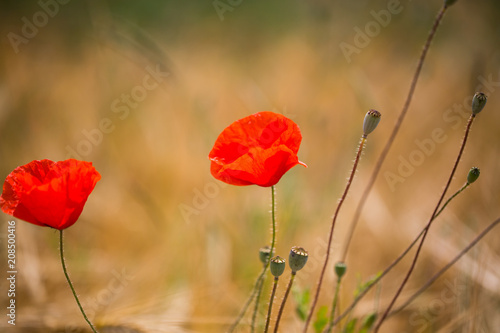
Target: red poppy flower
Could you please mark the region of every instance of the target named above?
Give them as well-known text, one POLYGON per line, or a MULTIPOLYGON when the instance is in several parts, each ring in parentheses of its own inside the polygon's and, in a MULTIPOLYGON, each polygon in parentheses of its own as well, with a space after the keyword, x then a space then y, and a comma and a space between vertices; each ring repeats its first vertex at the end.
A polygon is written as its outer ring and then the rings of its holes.
POLYGON ((77 221, 90 194, 101 177, 90 162, 80 161, 72 159, 56 162, 47 159, 33 161, 25 165, 18 167, 7 176, 3 186, 3 192, 0 198, 0 206, 3 212, 36 225, 47 226, 60 230, 64 229, 72 225, 77 221))
POLYGON ((249 185, 254 184, 265 187, 275 185, 286 172, 297 164, 306 165, 298 160, 297 154, 302 138, 299 128, 293 121, 280 114, 269 112, 260 112, 234 122, 219 135, 209 155, 211 162, 211 173, 217 179, 232 185, 249 185))

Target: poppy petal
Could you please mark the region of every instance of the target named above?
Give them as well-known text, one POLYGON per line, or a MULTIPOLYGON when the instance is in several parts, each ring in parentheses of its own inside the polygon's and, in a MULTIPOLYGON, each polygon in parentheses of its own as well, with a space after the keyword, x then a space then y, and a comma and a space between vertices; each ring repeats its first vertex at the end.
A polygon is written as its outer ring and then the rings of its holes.
POLYGON ((211 163, 211 173, 217 179, 233 185, 249 185, 254 184, 266 187, 276 184, 287 171, 297 164, 306 165, 298 161, 297 153, 299 149, 302 138, 299 128, 294 122, 282 115, 271 112, 259 112, 259 113, 240 119, 229 126, 219 135, 209 156, 211 163))
POLYGON ((2 196, 0 198, 0 206, 3 212, 31 223, 42 226, 48 226, 61 230, 73 225, 79 217, 90 194, 101 177, 92 165, 92 163, 70 159, 65 161, 55 162, 48 160, 36 160, 17 168, 8 175, 4 183, 2 196))

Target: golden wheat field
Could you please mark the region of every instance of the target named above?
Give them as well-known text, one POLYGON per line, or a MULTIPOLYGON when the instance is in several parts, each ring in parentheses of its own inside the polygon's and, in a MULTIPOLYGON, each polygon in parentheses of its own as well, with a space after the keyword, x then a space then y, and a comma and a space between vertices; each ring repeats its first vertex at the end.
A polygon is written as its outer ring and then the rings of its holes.
MULTIPOLYGON (((92 192, 77 223, 65 231, 65 255, 70 275, 87 315, 100 333, 199 332, 226 332, 244 304, 262 267, 258 249, 270 243, 270 187, 227 185, 211 177, 208 155, 219 133, 233 121, 260 111, 281 113, 299 125, 303 138, 297 157, 309 167, 295 166, 276 184, 277 214, 276 253, 287 259, 291 246, 300 245, 309 251, 309 262, 297 275, 280 323, 280 332, 301 332, 305 323, 296 312, 300 292, 314 293, 325 254, 332 217, 346 184, 361 137, 364 116, 370 108, 382 113, 379 127, 368 137, 354 180, 337 220, 330 260, 317 306, 331 306, 336 280, 332 264, 340 260, 356 207, 403 107, 423 46, 444 1, 381 0, 369 1, 284 0, 264 1, 236 0, 196 1, 95 1, 43 0, 22 2, 4 1, 0 6, 0 176, 2 180, 17 167, 41 158, 58 161, 70 158, 91 161, 102 177, 92 192)), ((342 281, 338 301, 339 314, 350 305, 359 286, 388 266, 415 238, 427 222, 446 183, 459 149, 476 90, 489 96, 484 110, 476 117, 461 160, 446 198, 463 186, 471 166, 481 169, 481 177, 452 201, 432 225, 414 271, 395 306, 400 305, 465 248, 485 228, 500 216, 500 3, 459 0, 447 9, 430 47, 408 112, 363 208, 346 260, 347 272, 342 281)), ((0 217, 0 276, 0 332, 89 332, 61 269, 57 230, 36 226, 2 213, 0 217), (15 296, 9 295, 10 286, 7 248, 10 221, 15 221, 16 268, 15 296), (15 298, 15 325, 9 324, 9 303, 15 298)), ((500 230, 497 226, 403 310, 388 318, 380 330, 388 333, 470 332, 500 332, 500 230)), ((333 332, 347 332, 347 321, 385 310, 409 268, 415 248, 363 298, 333 332)), ((273 280, 268 273, 261 298, 256 331, 262 333, 273 280)), ((271 320, 272 326, 290 274, 288 268, 279 282, 271 320)), ((252 305, 235 332, 250 332, 252 305)))

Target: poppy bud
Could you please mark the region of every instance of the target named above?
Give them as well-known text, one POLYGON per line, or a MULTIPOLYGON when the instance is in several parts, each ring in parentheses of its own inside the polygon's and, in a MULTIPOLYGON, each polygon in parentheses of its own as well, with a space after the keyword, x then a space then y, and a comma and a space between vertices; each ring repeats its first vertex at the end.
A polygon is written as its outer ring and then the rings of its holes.
POLYGON ((347 268, 345 263, 341 262, 337 262, 334 267, 336 275, 337 275, 338 279, 341 279, 346 272, 346 270, 347 268))
POLYGON ((271 252, 270 254, 271 249, 269 246, 265 246, 259 249, 259 258, 261 262, 265 265, 268 261, 271 256, 271 252))
POLYGON ((455 3, 457 0, 445 0, 444 2, 444 6, 447 7, 455 3))
POLYGON ((380 120, 381 114, 381 113, 373 109, 370 109, 365 116, 363 124, 363 137, 367 138, 367 135, 371 133, 377 126, 380 120))
POLYGON ((274 277, 278 277, 282 275, 285 269, 286 265, 286 261, 285 259, 280 257, 281 256, 276 256, 271 259, 270 268, 270 270, 272 274, 274 277))
POLYGON ((472 100, 472 112, 475 116, 476 115, 481 112, 481 111, 484 107, 487 101, 487 98, 485 94, 481 92, 476 92, 472 100))
POLYGON ((301 247, 293 246, 290 252, 289 259, 289 265, 293 272, 297 272, 298 271, 304 267, 308 259, 308 252, 304 249, 301 247))
POLYGON ((467 178, 467 184, 471 184, 477 180, 480 174, 480 169, 476 167, 472 167, 469 172, 467 178))

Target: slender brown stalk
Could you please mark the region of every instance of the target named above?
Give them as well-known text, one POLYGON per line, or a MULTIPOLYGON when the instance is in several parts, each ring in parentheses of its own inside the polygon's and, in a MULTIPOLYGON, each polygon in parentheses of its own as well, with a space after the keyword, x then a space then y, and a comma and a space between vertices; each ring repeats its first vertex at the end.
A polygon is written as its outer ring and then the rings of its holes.
POLYGON ((360 158, 366 139, 365 134, 361 139, 356 156, 352 170, 345 189, 343 194, 338 204, 332 220, 332 222, 328 240, 328 244, 324 263, 321 272, 317 286, 316 292, 304 327, 303 332, 306 333, 310 322, 312 318, 319 296, 323 280, 326 270, 328 264, 333 237, 334 230, 336 222, 339 212, 346 197, 353 180, 360 158))
POLYGON ((389 316, 391 316, 399 312, 411 303, 424 291, 431 285, 451 267, 462 257, 473 247, 485 236, 495 227, 500 223, 500 217, 489 225, 479 234, 475 237, 471 243, 459 252, 457 256, 454 258, 430 279, 402 305, 390 313, 389 316))
POLYGON ((387 155, 397 135, 410 106, 420 73, 422 68, 428 51, 435 34, 447 8, 445 5, 437 15, 432 28, 428 36, 419 59, 410 87, 406 100, 385 146, 378 159, 365 189, 361 197, 352 220, 350 226, 342 254, 341 259, 342 262, 346 262, 347 253, 356 227, 362 211, 387 155))
POLYGON ((275 277, 272 291, 270 299, 268 311, 265 328, 264 333, 267 333, 269 328, 270 320, 272 312, 272 307, 274 300, 275 295, 278 283, 279 277, 275 277))
POLYGON ((63 247, 63 230, 59 230, 60 232, 60 257, 64 274, 72 292, 74 297, 81 312, 86 322, 87 322, 91 329, 94 333, 98 333, 93 325, 88 318, 80 302, 73 285, 67 272, 66 264, 65 263, 63 247))
POLYGON ((278 313, 274 330, 274 333, 277 333, 278 331, 279 323, 282 316, 285 305, 289 294, 295 277, 297 272, 296 271, 292 271, 290 280, 288 285, 278 313))
MULTIPOLYGON (((425 227, 421 231, 407 248, 387 267, 377 278, 373 280, 373 283, 366 287, 356 298, 346 310, 331 323, 332 328, 334 326, 348 314, 349 314, 356 305, 371 289, 374 286, 394 268, 406 255, 413 247, 425 232, 425 227)), ((440 215, 448 204, 458 195, 470 185, 470 183, 468 183, 462 187, 455 193, 443 204, 441 208, 436 214, 433 219, 435 219, 440 215)))
POLYGON ((460 150, 453 167, 445 187, 435 208, 424 230, 423 234, 416 252, 411 265, 404 279, 392 300, 374 329, 374 333, 377 333, 386 318, 410 277, 414 269, 424 242, 428 233, 428 231, 435 217, 444 198, 452 180, 457 168, 464 150, 473 120, 475 119, 475 114, 472 113, 468 121, 464 137, 461 145, 460 150))

